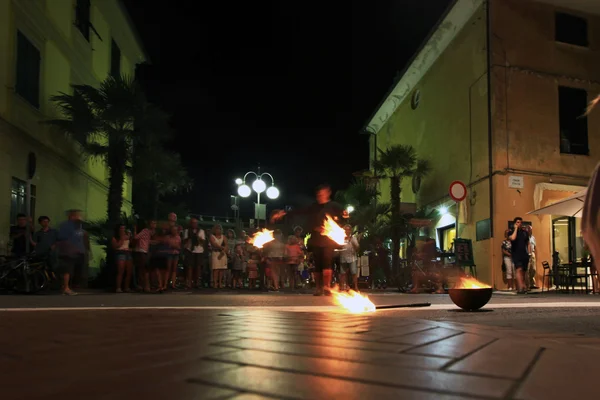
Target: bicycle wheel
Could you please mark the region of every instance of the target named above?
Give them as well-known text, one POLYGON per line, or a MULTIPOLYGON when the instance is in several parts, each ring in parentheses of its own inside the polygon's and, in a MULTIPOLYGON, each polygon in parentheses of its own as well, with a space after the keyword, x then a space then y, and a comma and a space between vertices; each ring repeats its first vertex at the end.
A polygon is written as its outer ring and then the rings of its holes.
POLYGON ((23 294, 33 294, 45 289, 48 283, 48 279, 45 273, 41 270, 37 269, 33 269, 27 272, 25 277, 21 268, 14 270, 7 277, 8 289, 23 294))

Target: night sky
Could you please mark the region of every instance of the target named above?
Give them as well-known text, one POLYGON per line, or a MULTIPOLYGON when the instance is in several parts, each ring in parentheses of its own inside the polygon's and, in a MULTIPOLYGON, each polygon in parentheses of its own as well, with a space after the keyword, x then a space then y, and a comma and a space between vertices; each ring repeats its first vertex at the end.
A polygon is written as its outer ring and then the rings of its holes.
MULTIPOLYGON (((171 114, 175 135, 170 146, 181 154, 195 185, 193 191, 183 198, 192 212, 207 215, 225 215, 230 213, 230 194, 236 194, 235 178, 260 165, 262 171, 271 173, 282 195, 278 201, 268 200, 268 210, 286 205, 298 206, 310 201, 314 186, 327 181, 335 190, 342 189, 352 180, 352 172, 368 169, 368 137, 358 133, 449 4, 452 0, 300 1, 222 2, 173 0, 152 8, 146 0, 124 0, 153 65, 143 70, 144 85, 149 98, 171 114)), ((256 195, 241 200, 242 216, 251 216, 256 195)))

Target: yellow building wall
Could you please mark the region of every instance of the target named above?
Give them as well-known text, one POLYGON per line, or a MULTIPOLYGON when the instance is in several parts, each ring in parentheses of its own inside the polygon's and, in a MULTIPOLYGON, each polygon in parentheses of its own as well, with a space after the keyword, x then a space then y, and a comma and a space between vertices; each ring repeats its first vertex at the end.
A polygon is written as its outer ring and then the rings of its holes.
POLYGON ((49 17, 52 21, 55 27, 59 30, 61 35, 65 38, 66 41, 70 41, 72 37, 73 17, 74 16, 75 4, 74 0, 45 0, 45 9, 49 17))
MULTIPOLYGON (((600 22, 600 16, 583 15, 588 21, 590 47, 586 49, 554 42, 554 18, 557 8, 541 3, 517 0, 492 1, 492 28, 493 32, 492 103, 494 186, 494 212, 493 267, 496 285, 501 289, 505 285, 501 270, 501 244, 508 221, 518 216, 532 222, 538 248, 536 281, 540 287, 543 273, 541 263, 546 260, 552 265, 551 216, 535 216, 526 214, 536 208, 533 195, 537 183, 552 183, 585 187, 589 176, 600 159, 600 113, 594 112, 588 118, 588 139, 590 156, 561 154, 559 144, 560 135, 559 126, 558 85, 587 89, 590 101, 600 90, 600 22), (509 188, 507 179, 510 175, 523 177, 524 189, 509 188)), ((541 206, 548 205, 552 201, 569 196, 573 192, 545 191, 541 206)))
MULTIPOLYGON (((483 282, 491 282, 490 255, 490 240, 476 242, 475 222, 489 218, 489 183, 488 140, 487 71, 486 23, 485 10, 482 5, 449 46, 411 92, 420 91, 420 103, 416 109, 412 109, 410 96, 406 98, 378 133, 378 147, 383 150, 392 145, 402 144, 414 146, 418 156, 430 161, 432 168, 430 175, 425 178, 417 195, 412 192, 410 178, 403 181, 402 202, 415 202, 420 206, 437 206, 443 204, 449 205, 450 224, 454 222, 456 207, 449 202, 448 189, 451 182, 459 180, 470 186, 470 192, 476 194, 468 199, 466 222, 459 225, 459 236, 472 239, 478 276, 483 282)), ((389 181, 381 180, 380 187, 382 200, 389 202, 389 181)), ((465 221, 464 214, 459 220, 465 221)), ((434 230, 430 235, 435 237, 434 230)))
MULTIPOLYGON (((115 17, 103 15, 96 2, 92 1, 91 21, 102 38, 101 42, 92 32, 88 43, 74 25, 74 0, 58 0, 22 2, 11 0, 0 0, 0 95, 0 246, 8 242, 11 201, 10 190, 12 177, 26 180, 26 162, 28 152, 34 152, 37 156, 37 171, 32 183, 37 189, 36 216, 48 215, 55 226, 64 219, 64 210, 71 208, 83 209, 87 220, 105 219, 107 204, 107 172, 103 161, 83 159, 77 146, 60 134, 41 123, 57 114, 49 97, 60 92, 70 93, 72 83, 96 85, 108 75, 110 63, 110 20, 115 17), (40 51, 41 60, 40 79, 40 110, 36 109, 15 93, 16 39, 17 29, 21 30, 40 51)), ((124 189, 125 199, 123 211, 131 213, 131 181, 128 176, 124 189)), ((90 266, 97 267, 104 254, 96 245, 90 266)), ((102 2, 103 10, 116 13, 119 7, 102 2)), ((135 64, 124 58, 124 71, 133 71, 135 64)), ((131 34, 128 27, 118 27, 123 34, 131 34)), ((122 48, 123 58, 128 56, 122 48)))

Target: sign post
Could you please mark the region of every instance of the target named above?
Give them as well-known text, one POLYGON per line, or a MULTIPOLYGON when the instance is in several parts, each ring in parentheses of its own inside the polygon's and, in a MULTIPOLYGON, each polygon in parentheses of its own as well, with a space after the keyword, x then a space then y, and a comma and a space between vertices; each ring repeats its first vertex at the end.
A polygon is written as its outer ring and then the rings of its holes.
POLYGON ((455 225, 456 231, 455 238, 458 239, 459 237, 459 226, 460 204, 463 200, 464 201, 467 195, 467 187, 463 182, 459 181, 455 181, 450 184, 449 190, 449 194, 453 201, 455 201, 457 209, 456 214, 456 221, 455 225))
POLYGON ((31 232, 33 228, 30 221, 32 217, 31 212, 31 182, 35 175, 37 162, 35 153, 31 152, 28 154, 27 167, 26 197, 26 214, 27 218, 26 233, 25 235, 26 239, 26 253, 29 254, 31 249, 31 232))

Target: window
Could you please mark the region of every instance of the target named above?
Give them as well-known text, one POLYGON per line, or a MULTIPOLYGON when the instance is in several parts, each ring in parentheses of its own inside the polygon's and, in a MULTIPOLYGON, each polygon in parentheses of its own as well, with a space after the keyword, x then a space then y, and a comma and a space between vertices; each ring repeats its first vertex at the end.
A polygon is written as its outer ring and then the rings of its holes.
MULTIPOLYGON (((27 183, 19 179, 12 177, 11 196, 11 208, 10 212, 11 222, 13 225, 16 221, 16 216, 20 213, 26 214, 26 191, 27 183)), ((35 215, 36 193, 36 186, 31 184, 31 205, 30 214, 32 217, 35 215)))
POLYGON ((89 41, 90 39, 90 0, 76 0, 76 6, 75 25, 80 31, 86 40, 89 41))
POLYGON ((17 31, 17 59, 15 92, 37 109, 39 107, 40 71, 41 58, 39 50, 32 44, 22 32, 17 31))
POLYGON ((563 13, 556 13, 555 18, 555 41, 585 47, 589 46, 588 37, 588 29, 587 20, 583 18, 563 13))
POLYGON ((581 235, 581 219, 573 217, 558 217, 552 220, 552 236, 553 252, 558 252, 558 256, 562 264, 581 262, 582 257, 584 252, 583 248, 584 246, 583 239, 581 235))
POLYGON ((456 236, 455 223, 447 226, 437 229, 439 248, 443 251, 451 251, 453 244, 454 240, 456 236))
POLYGON ((588 96, 586 90, 566 87, 559 87, 559 114, 560 136, 560 152, 566 154, 589 155, 588 138, 588 131, 587 118, 583 117, 586 108, 588 103, 588 96))
POLYGON ((114 77, 119 77, 121 74, 121 53, 120 49, 117 44, 113 38, 111 45, 111 59, 110 74, 114 77))

